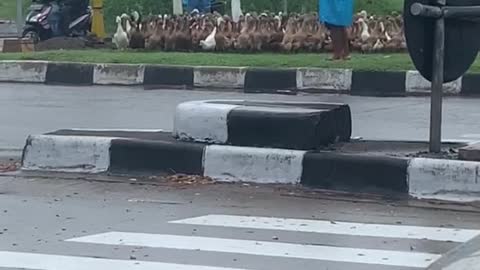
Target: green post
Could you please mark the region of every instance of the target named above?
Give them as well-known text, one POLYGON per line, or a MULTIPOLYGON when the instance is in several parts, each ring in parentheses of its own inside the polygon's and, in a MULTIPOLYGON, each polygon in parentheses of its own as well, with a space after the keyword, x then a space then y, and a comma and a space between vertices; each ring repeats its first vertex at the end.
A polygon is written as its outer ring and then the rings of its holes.
POLYGON ((23 14, 23 0, 17 0, 16 11, 16 24, 18 36, 21 37, 23 28, 23 19, 24 21, 23 14))

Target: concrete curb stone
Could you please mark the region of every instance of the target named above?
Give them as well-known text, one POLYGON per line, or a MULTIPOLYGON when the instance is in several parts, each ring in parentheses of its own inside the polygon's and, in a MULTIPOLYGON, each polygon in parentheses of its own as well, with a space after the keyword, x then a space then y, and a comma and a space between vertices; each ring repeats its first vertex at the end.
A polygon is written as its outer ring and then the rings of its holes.
POLYGON ((13 82, 43 83, 46 81, 46 77, 48 62, 44 61, 18 62, 16 61, 2 61, 0 64, 0 81, 13 82))
POLYGON ((406 158, 325 152, 219 145, 210 145, 176 141, 170 132, 144 132, 138 131, 134 132, 102 131, 64 131, 47 135, 32 136, 27 140, 22 161, 24 170, 95 173, 107 172, 120 173, 151 172, 196 174, 209 177, 219 181, 243 181, 257 183, 303 184, 307 186, 338 190, 366 190, 372 192, 394 192, 420 198, 435 198, 435 195, 450 192, 475 192, 480 195, 480 185, 474 180, 478 178, 480 162, 464 162, 451 160, 416 158, 406 158), (139 139, 135 137, 143 137, 149 139, 139 139))
POLYGON ((46 76, 45 81, 46 84, 55 84, 78 85, 93 85, 94 65, 89 64, 69 63, 61 63, 49 62, 47 68, 46 76))
POLYGON ((204 145, 184 142, 170 141, 138 140, 134 139, 114 139, 111 144, 110 151, 110 165, 109 172, 119 173, 131 171, 155 173, 158 172, 173 174, 177 173, 202 175, 204 145))
POLYGON ((110 64, 97 64, 94 69, 93 80, 93 84, 100 85, 139 85, 143 84, 143 79, 145 70, 145 66, 141 65, 110 64))
POLYGON ((348 188, 357 190, 359 189, 374 188, 403 193, 408 193, 408 188, 406 179, 407 175, 408 159, 383 156, 359 155, 334 153, 330 152, 310 152, 305 155, 303 164, 304 170, 302 177, 302 184, 309 186, 319 187, 329 189, 343 189, 348 188))
POLYGON ((245 84, 246 68, 244 67, 194 67, 194 87, 206 88, 210 87, 217 88, 224 88, 243 89, 245 84))
POLYGON ((463 77, 462 82, 462 87, 461 94, 464 95, 478 95, 480 92, 480 74, 467 74, 463 77))
POLYGON ((410 192, 412 195, 420 197, 430 194, 440 194, 445 191, 455 191, 459 193, 480 193, 480 184, 478 180, 480 176, 480 162, 452 160, 431 159, 423 158, 416 158, 411 160, 408 169, 408 177, 410 192))
MULTIPOLYGON (((422 77, 418 71, 408 71, 406 74, 406 89, 407 93, 424 93, 429 94, 431 85, 429 81, 422 77)), ((460 93, 462 89, 462 77, 454 81, 444 84, 444 94, 454 95, 460 93)))
POLYGON ((282 90, 296 90, 297 85, 296 76, 296 69, 275 69, 255 68, 251 68, 247 69, 244 88, 246 93, 275 93, 282 90))
MULTIPOLYGON (((146 88, 168 87, 189 89, 194 87, 218 90, 251 93, 296 94, 300 91, 312 93, 332 93, 369 96, 408 96, 429 95, 429 83, 421 77, 417 71, 361 71, 345 69, 298 68, 284 69, 249 68, 243 67, 200 67, 153 65, 101 64, 92 64, 61 62, 31 61, 0 61, 0 82, 11 82, 61 84, 82 86, 89 85, 142 85, 146 88)), ((445 95, 480 95, 480 74, 469 74, 451 83, 445 84, 445 95)))
POLYGON ((187 87, 193 87, 194 83, 194 67, 171 66, 151 65, 146 65, 143 80, 143 84, 149 86, 164 86, 187 87))
POLYGON ((366 71, 353 71, 352 76, 352 82, 351 95, 367 96, 371 95, 376 96, 406 96, 406 72, 392 72, 386 71, 382 72, 366 71))

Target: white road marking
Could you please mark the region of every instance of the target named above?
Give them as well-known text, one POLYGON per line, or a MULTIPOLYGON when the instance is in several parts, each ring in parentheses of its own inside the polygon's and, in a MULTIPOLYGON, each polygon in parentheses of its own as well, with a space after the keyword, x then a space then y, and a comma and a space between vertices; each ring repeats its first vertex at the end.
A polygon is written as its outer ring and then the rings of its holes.
POLYGON ((173 264, 169 263, 153 262, 130 260, 122 260, 104 259, 84 257, 68 256, 29 253, 13 252, 0 251, 0 268, 38 269, 45 270, 111 270, 109 269, 116 270, 246 270, 244 269, 232 268, 214 267, 195 265, 173 264))
POLYGON ((306 259, 342 262, 372 264, 394 266, 416 267, 423 268, 427 267, 441 256, 436 254, 368 249, 339 247, 271 242, 261 241, 227 239, 217 238, 171 235, 121 232, 110 232, 101 234, 94 235, 70 239, 66 241, 96 244, 138 246, 157 248, 162 248, 203 251, 232 253, 265 256, 306 259))
POLYGON ((464 134, 460 136, 463 138, 475 139, 479 139, 480 141, 480 134, 464 134))
POLYGON ((207 215, 199 217, 175 221, 169 223, 228 227, 288 231, 315 233, 323 233, 328 234, 375 237, 418 239, 422 239, 440 241, 467 242, 480 234, 480 230, 457 229, 451 228, 429 227, 393 225, 341 222, 336 222, 320 220, 294 219, 246 216, 220 215, 207 215))

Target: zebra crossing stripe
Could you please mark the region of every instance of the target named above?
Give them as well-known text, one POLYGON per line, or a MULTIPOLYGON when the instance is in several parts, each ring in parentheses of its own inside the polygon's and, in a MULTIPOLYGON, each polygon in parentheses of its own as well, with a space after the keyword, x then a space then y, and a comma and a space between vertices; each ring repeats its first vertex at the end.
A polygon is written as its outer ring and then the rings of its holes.
POLYGON ((140 261, 104 259, 72 256, 27 253, 0 251, 0 268, 34 269, 51 270, 105 270, 109 269, 120 270, 246 270, 246 269, 214 267, 195 265, 174 264, 168 263, 140 261))
POLYGON ((438 241, 467 242, 480 234, 480 230, 457 229, 449 228, 413 226, 375 224, 342 222, 337 222, 318 220, 295 219, 247 216, 221 215, 208 215, 204 216, 169 222, 171 223, 180 224, 199 225, 255 229, 261 229, 315 233, 358 236, 391 238, 420 239, 438 241))
POLYGON ((229 239, 202 237, 140 233, 118 232, 109 232, 105 233, 70 239, 66 241, 96 244, 138 246, 157 248, 161 248, 202 251, 231 253, 264 256, 304 259, 381 265, 394 266, 414 267, 423 268, 427 267, 441 256, 436 254, 415 252, 391 251, 372 249, 351 248, 301 244, 229 239))

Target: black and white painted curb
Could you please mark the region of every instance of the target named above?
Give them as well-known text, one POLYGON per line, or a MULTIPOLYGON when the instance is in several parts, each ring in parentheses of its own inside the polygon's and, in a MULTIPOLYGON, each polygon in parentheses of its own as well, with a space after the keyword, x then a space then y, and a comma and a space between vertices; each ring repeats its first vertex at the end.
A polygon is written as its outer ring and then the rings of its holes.
POLYGON ((219 181, 265 183, 300 184, 328 189, 369 190, 390 191, 422 198, 439 198, 451 200, 469 200, 470 196, 461 195, 468 193, 474 197, 480 194, 479 172, 480 162, 473 162, 418 158, 409 159, 384 156, 280 149, 217 145, 176 141, 169 132, 151 131, 92 131, 62 130, 54 133, 28 137, 23 156, 23 170, 34 170, 58 172, 102 173, 145 172, 185 173, 207 176, 219 181), (458 194, 458 198, 449 195, 458 194))
MULTIPOLYGON (((194 88, 223 89, 248 93, 273 93, 294 94, 300 91, 315 93, 338 93, 356 95, 379 96, 394 96, 423 95, 429 93, 430 84, 416 71, 399 72, 377 71, 359 71, 348 69, 332 69, 312 68, 270 69, 239 67, 200 67, 149 65, 110 64, 91 64, 36 61, 0 61, 0 82, 19 82, 74 85, 142 85, 147 88, 166 87, 194 88)), ((445 84, 444 91, 446 95, 480 95, 480 74, 469 74, 453 82, 445 84)))
POLYGON ((214 100, 210 101, 195 101, 182 103, 176 107, 173 135, 180 140, 244 146, 270 147, 286 149, 311 150, 340 141, 342 142, 349 141, 352 131, 352 125, 351 114, 349 106, 344 104, 322 103, 276 102, 267 102, 236 100, 214 100))

